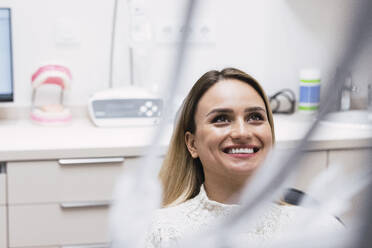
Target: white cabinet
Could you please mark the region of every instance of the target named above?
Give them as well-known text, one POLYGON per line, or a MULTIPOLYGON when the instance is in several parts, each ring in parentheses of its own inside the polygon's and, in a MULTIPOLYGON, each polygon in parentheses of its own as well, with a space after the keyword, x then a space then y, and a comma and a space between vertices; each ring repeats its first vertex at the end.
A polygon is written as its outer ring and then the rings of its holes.
POLYGON ((333 150, 329 151, 329 166, 340 166, 343 168, 343 172, 347 175, 354 172, 359 169, 367 169, 371 167, 370 160, 372 153, 372 149, 349 149, 347 150, 333 150))
POLYGON ((304 155, 298 163, 299 167, 295 176, 294 187, 301 190, 306 192, 306 191, 316 177, 322 172, 327 169, 327 151, 312 151, 304 153, 304 155))
POLYGON ((6 174, 4 173, 0 173, 0 206, 6 204, 6 174))
POLYGON ((0 206, 0 247, 3 248, 7 247, 7 222, 6 207, 1 205, 0 206))
POLYGON ((9 204, 40 203, 57 203, 81 201, 109 201, 111 198, 112 190, 115 184, 117 177, 122 171, 124 167, 123 164, 127 165, 131 161, 129 160, 124 162, 96 163, 72 164, 61 165, 57 160, 53 161, 8 162, 8 182, 9 196, 8 200, 9 204))
POLYGON ((70 245, 104 245, 109 243, 108 222, 109 206, 112 199, 113 190, 117 180, 121 173, 125 173, 126 168, 134 166, 141 160, 137 158, 118 158, 90 158, 86 159, 66 159, 42 161, 7 162, 8 193, 9 247, 48 247, 70 245))
MULTIPOLYGON (((360 149, 327 150, 319 151, 314 151, 306 152, 303 157, 298 163, 299 167, 294 177, 294 181, 290 186, 301 190, 307 193, 309 187, 321 172, 324 172, 328 169, 332 169, 336 168, 338 173, 329 184, 330 187, 335 187, 335 184, 343 186, 347 180, 351 179, 355 172, 359 172, 364 169, 370 171, 372 166, 371 162, 372 154, 372 149, 364 148, 360 149)), ((349 210, 340 216, 343 222, 347 225, 356 217, 363 212, 363 199, 367 199, 366 190, 363 190, 351 199, 349 210)))
MULTIPOLYGON (((371 162, 372 154, 372 149, 356 149, 352 150, 333 150, 329 151, 329 166, 331 167, 336 166, 342 169, 338 172, 340 173, 339 178, 343 178, 345 180, 352 177, 355 172, 365 169, 369 169, 370 170, 372 166, 371 162)), ((342 217, 343 221, 347 224, 353 218, 357 216, 362 213, 363 204, 363 200, 370 196, 368 196, 366 190, 364 189, 352 199, 351 205, 351 209, 345 213, 342 217)))
MULTIPOLYGON (((7 162, 7 174, 0 174, 0 247, 22 248, 33 247, 55 247, 79 245, 104 245, 109 243, 108 222, 109 205, 112 198, 113 189, 120 174, 125 173, 126 168, 135 166, 142 161, 138 158, 124 158, 124 161, 101 161, 95 158, 87 159, 29 161, 7 162)), ((292 186, 306 192, 308 187, 317 175, 327 169, 328 166, 342 166, 341 175, 348 175, 358 168, 371 165, 359 163, 372 154, 372 149, 357 149, 355 150, 334 150, 312 151, 306 152, 303 158, 298 163, 299 169, 292 186)), ((360 195, 353 200, 353 210, 341 218, 346 222, 360 209, 360 195)))
MULTIPOLYGON (((308 151, 301 154, 302 156, 296 163, 292 171, 295 172, 291 176, 290 180, 286 186, 292 188, 298 189, 302 191, 306 192, 309 186, 317 176, 320 173, 327 169, 327 151, 323 150, 321 151, 308 151)), ((288 155, 292 153, 294 149, 290 149, 278 148, 279 156, 279 160, 287 159, 288 155)))
POLYGON ((10 247, 45 246, 51 245, 90 244, 109 244, 108 214, 109 208, 104 206, 100 207, 88 207, 64 208, 57 204, 31 204, 29 205, 17 205, 9 207, 9 241, 10 247))
POLYGON ((6 174, 4 173, 0 173, 0 247, 3 248, 7 247, 7 224, 6 205, 6 174))

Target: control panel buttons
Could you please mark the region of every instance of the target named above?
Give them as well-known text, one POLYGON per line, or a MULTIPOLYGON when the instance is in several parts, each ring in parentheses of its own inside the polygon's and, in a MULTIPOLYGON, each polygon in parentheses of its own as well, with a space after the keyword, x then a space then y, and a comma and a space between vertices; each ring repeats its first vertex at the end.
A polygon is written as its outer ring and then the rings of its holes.
POLYGON ((140 107, 140 112, 142 112, 143 113, 147 111, 147 107, 143 105, 143 106, 140 107))
POLYGON ((158 106, 157 105, 153 105, 155 106, 152 106, 152 111, 155 112, 158 110, 158 106))

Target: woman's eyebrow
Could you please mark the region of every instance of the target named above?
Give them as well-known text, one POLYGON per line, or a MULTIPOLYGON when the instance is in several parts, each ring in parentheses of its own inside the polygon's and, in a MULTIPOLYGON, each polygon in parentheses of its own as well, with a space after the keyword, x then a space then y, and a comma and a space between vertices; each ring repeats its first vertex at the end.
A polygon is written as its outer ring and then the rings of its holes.
POLYGON ((244 112, 251 112, 258 111, 262 111, 266 113, 266 110, 264 108, 257 106, 258 107, 254 107, 246 108, 244 112))
POLYGON ((216 108, 212 110, 205 115, 208 116, 215 113, 232 113, 233 111, 232 109, 224 108, 216 108))
MULTIPOLYGON (((231 109, 227 108, 216 108, 212 110, 205 115, 208 116, 212 114, 219 113, 219 114, 222 113, 231 113, 235 112, 231 109)), ((264 108, 257 106, 253 107, 250 107, 245 109, 244 112, 250 112, 261 111, 266 113, 266 110, 264 108)))

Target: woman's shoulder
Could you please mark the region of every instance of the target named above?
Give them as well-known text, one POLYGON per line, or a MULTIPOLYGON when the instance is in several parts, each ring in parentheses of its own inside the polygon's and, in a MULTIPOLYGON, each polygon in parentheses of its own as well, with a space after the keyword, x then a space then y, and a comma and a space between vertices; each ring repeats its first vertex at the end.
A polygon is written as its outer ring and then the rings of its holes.
POLYGON ((158 209, 154 212, 152 220, 152 227, 164 230, 171 230, 175 229, 180 230, 187 229, 188 226, 197 224, 198 218, 194 218, 194 216, 200 214, 200 202, 197 197, 196 198, 190 199, 186 201, 179 204, 158 209))
POLYGON ((147 243, 146 247, 158 247, 162 244, 173 244, 183 237, 188 230, 193 227, 195 223, 191 222, 189 217, 189 213, 193 212, 194 203, 193 203, 192 199, 174 206, 167 207, 156 210, 153 215, 147 237, 146 243, 147 243))
POLYGON ((153 222, 164 225, 167 224, 175 224, 182 219, 182 216, 186 215, 189 210, 189 206, 188 202, 185 202, 180 204, 173 206, 166 207, 155 210, 153 217, 153 222))

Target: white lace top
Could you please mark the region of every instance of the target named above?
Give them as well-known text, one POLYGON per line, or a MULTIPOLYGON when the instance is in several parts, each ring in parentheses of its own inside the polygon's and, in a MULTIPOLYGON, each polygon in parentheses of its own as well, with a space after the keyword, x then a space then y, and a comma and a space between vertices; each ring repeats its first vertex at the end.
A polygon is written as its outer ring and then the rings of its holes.
MULTIPOLYGON (((178 205, 157 210, 154 217, 148 234, 146 240, 146 248, 177 247, 177 243, 188 234, 197 233, 208 227, 217 220, 221 218, 226 218, 239 208, 239 205, 229 205, 210 200, 207 195, 202 185, 200 192, 196 197, 178 205)), ((290 223, 297 216, 307 210, 301 207, 286 205, 273 204, 269 212, 259 217, 254 229, 244 232, 245 237, 258 243, 263 244, 268 240, 276 235, 290 223)), ((328 216, 327 220, 321 224, 328 227, 330 225, 340 227, 342 226, 334 217, 328 216)))

